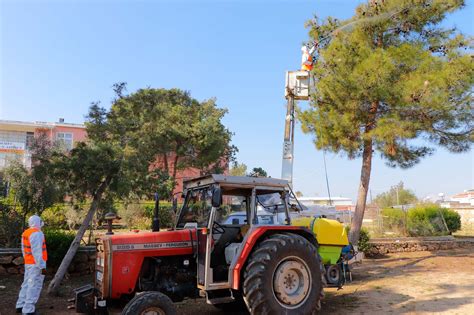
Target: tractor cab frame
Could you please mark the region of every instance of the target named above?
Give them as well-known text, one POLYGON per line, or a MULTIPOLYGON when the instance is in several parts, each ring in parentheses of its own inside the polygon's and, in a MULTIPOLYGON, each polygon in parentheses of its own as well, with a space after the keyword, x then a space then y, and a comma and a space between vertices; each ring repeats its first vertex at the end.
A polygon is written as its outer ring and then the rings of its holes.
POLYGON ((272 178, 242 177, 219 175, 211 175, 185 182, 184 187, 185 200, 178 217, 176 229, 197 229, 197 241, 199 245, 197 251, 197 282, 198 288, 206 292, 214 290, 231 289, 234 281, 233 272, 239 262, 239 257, 243 249, 241 243, 247 241, 246 236, 253 227, 263 225, 261 221, 262 213, 273 218, 271 223, 275 225, 290 225, 290 219, 288 205, 288 181, 272 178), (232 217, 233 213, 246 213, 244 222, 227 219, 232 217), (228 268, 222 268, 225 264, 223 258, 232 263, 228 268))

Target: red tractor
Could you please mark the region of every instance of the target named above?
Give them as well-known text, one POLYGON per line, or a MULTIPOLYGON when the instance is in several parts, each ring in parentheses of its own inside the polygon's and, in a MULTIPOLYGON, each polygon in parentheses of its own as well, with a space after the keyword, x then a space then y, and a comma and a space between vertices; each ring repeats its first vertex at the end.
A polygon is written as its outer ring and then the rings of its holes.
POLYGON ((184 182, 184 203, 179 213, 175 228, 168 231, 130 233, 104 236, 97 241, 97 258, 94 284, 76 290, 76 311, 90 313, 107 313, 107 307, 116 300, 128 301, 121 314, 177 314, 173 303, 188 298, 205 297, 208 303, 222 309, 240 306, 247 308, 251 314, 311 314, 319 310, 325 281, 321 271, 322 266, 315 237, 308 228, 290 225, 290 190, 287 181, 279 179, 217 175, 211 175, 184 182))

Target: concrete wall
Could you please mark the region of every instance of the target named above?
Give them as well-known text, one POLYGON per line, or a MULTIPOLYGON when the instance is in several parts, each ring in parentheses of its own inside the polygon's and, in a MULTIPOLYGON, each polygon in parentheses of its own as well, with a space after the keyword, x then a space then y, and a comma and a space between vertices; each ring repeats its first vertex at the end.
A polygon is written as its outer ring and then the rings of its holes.
MULTIPOLYGON (((86 247, 81 247, 76 254, 68 270, 70 275, 76 275, 80 276, 89 274, 93 272, 96 257, 95 248, 94 246, 90 246, 86 247)), ((0 251, 0 275, 13 274, 24 274, 24 261, 20 249, 16 248, 2 248, 0 251)), ((51 273, 55 271, 52 267, 48 267, 46 272, 51 273)))

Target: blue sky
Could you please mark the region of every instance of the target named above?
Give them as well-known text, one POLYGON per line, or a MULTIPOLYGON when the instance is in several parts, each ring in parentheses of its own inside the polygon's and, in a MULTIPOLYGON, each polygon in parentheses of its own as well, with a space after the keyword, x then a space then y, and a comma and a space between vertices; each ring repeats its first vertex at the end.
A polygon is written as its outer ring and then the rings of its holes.
MULTIPOLYGON (((280 177, 283 130, 285 112, 284 83, 285 71, 298 69, 300 60, 300 45, 308 37, 303 23, 315 14, 322 17, 330 15, 341 19, 350 17, 359 1, 344 0, 304 1, 113 1, 109 0, 95 1, 24 1, 0 0, 0 119, 35 121, 56 121, 61 116, 68 122, 83 122, 90 102, 100 100, 104 106, 109 106, 112 95, 111 84, 121 81, 128 82, 128 91, 132 92, 141 87, 176 87, 187 90, 197 99, 216 97, 219 105, 230 110, 224 122, 235 134, 232 142, 239 148, 238 159, 250 167, 261 166, 273 177, 280 177)), ((424 159, 420 164, 408 170, 388 168, 377 156, 374 161, 370 188, 373 196, 402 181, 420 197, 442 192, 448 195, 474 187, 474 156, 472 152, 453 155, 439 148, 434 155, 424 159)), ((295 139, 294 186, 306 195, 326 195, 322 152, 315 150, 310 135, 303 134, 298 124, 295 139)), ((327 153, 328 171, 332 196, 356 197, 362 162, 327 153)), ((450 16, 444 24, 454 25, 467 34, 474 35, 474 1, 468 1, 467 8, 450 16)))

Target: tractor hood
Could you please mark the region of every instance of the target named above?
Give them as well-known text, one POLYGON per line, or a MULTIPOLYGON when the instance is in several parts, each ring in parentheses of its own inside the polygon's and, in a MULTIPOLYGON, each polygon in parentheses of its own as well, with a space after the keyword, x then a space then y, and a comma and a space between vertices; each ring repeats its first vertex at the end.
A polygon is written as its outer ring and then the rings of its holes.
POLYGON ((147 232, 127 233, 103 236, 101 240, 106 251, 104 258, 105 261, 102 269, 106 274, 105 279, 110 279, 105 285, 103 292, 103 298, 119 298, 124 294, 129 294, 135 290, 135 286, 144 260, 148 257, 154 258, 168 256, 187 256, 192 257, 194 251, 193 249, 197 246, 195 229, 184 229, 182 230, 151 232, 147 232))
POLYGON ((184 248, 192 250, 193 242, 196 242, 196 230, 191 230, 188 229, 184 230, 165 231, 155 232, 141 232, 127 233, 104 236, 103 240, 110 240, 110 243, 112 252, 143 251, 154 251, 160 249, 166 250, 179 249, 184 249, 184 248))

